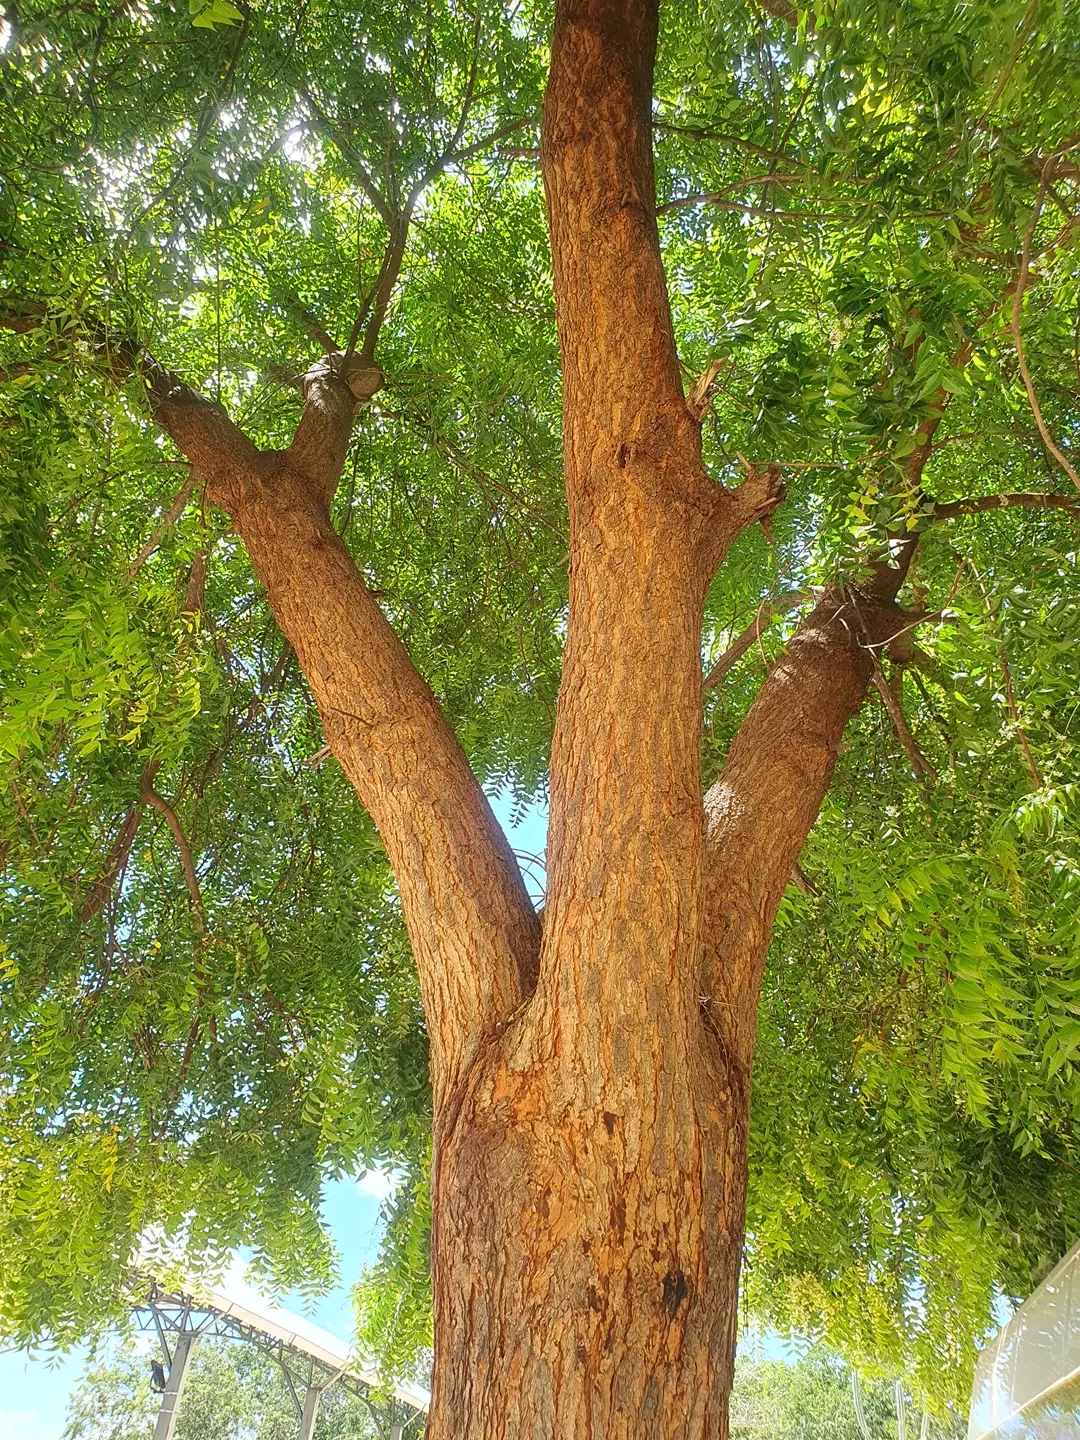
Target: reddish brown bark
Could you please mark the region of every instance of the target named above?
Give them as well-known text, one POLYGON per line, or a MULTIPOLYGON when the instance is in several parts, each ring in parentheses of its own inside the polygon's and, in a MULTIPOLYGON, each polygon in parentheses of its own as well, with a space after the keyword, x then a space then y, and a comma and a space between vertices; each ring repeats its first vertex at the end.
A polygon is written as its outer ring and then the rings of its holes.
POLYGON ((700 766, 702 604, 708 580, 736 532, 776 502, 776 478, 757 471, 734 493, 713 483, 702 466, 699 427, 683 397, 656 231, 650 124, 656 6, 635 0, 574 0, 558 7, 542 139, 564 375, 564 457, 571 532, 570 617, 551 767, 548 893, 538 989, 519 1017, 482 1054, 452 1122, 439 1127, 434 1173, 436 1354, 433 1436, 699 1437, 724 1435, 733 1350, 739 1234, 727 1207, 735 1158, 724 1142, 727 1083, 699 1014, 704 836, 700 766))
POLYGON ((707 933, 702 987, 708 1019, 746 1106, 756 1027, 757 1004, 770 937, 778 906, 829 787, 846 723, 859 710, 874 670, 870 646, 881 647, 908 622, 894 602, 904 570, 881 567, 873 580, 849 587, 829 586, 770 671, 734 741, 722 773, 705 797, 707 824, 707 933))

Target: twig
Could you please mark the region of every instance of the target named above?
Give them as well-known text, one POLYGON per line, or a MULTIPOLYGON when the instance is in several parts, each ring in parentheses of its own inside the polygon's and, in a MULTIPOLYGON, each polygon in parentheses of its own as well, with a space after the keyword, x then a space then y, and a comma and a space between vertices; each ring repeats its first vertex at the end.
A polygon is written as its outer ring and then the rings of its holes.
POLYGON ((1001 74, 983 113, 975 123, 975 128, 981 127, 991 113, 1000 98, 1012 75, 1020 55, 1029 37, 1037 12, 1039 0, 1031 0, 1021 26, 1018 37, 1013 50, 1001 74))
POLYGON ((767 159, 782 161, 787 164, 800 164, 793 156, 759 145, 740 136, 702 126, 683 125, 654 118, 653 125, 654 130, 685 136, 690 139, 727 144, 767 159))
POLYGON ((725 651, 708 671, 703 681, 703 689, 707 690, 717 687, 737 662, 756 642, 764 629, 775 619, 812 597, 812 592, 808 590, 786 592, 771 602, 762 602, 754 619, 725 651))
POLYGON ((1025 232, 1020 271, 1012 299, 1010 327, 1018 364, 1035 421, 1045 446, 1080 491, 1080 476, 1055 443, 1045 423, 1026 361, 1022 338, 1020 320, 1023 297, 1027 285, 1033 235, 1042 210, 1046 185, 1046 166, 1032 216, 1025 232))
POLYGON ((757 185, 778 185, 787 186, 800 183, 803 177, 796 175, 781 175, 770 172, 733 182, 714 192, 693 194, 673 199, 657 207, 658 214, 702 204, 717 204, 734 191, 757 185))
POLYGON ((206 933, 206 914, 193 857, 192 851, 175 811, 171 805, 155 791, 150 781, 145 781, 142 786, 142 800, 159 812, 167 822, 180 854, 186 882, 195 917, 196 929, 200 936, 206 933))
POLYGON ((187 477, 161 521, 122 577, 121 583, 126 585, 147 562, 159 545, 164 536, 180 517, 187 505, 194 489, 196 477, 194 471, 190 471, 187 477))
MULTIPOLYGON (((1036 789, 1041 790, 1043 783, 1042 778, 1030 747, 1027 735, 1021 721, 1012 682, 1011 671, 1003 641, 999 630, 996 636, 999 659, 1005 690, 1006 703, 1018 744, 1036 789)), ((973 562, 968 562, 979 586, 992 624, 997 631, 997 617, 982 577, 973 562)))

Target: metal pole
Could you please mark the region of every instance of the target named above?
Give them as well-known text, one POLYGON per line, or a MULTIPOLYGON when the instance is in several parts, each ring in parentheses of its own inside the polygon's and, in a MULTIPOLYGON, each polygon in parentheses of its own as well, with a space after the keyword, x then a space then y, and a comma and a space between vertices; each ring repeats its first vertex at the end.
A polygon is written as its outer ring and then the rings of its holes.
POLYGON ((897 1420, 897 1428, 898 1440, 907 1440, 907 1404, 902 1382, 897 1379, 894 1383, 894 1395, 897 1420))
POLYGON ((299 1440, 312 1440, 320 1402, 321 1394, 320 1389, 312 1385, 307 1388, 300 1425, 299 1440))
POLYGON ((871 1433, 867 1424, 863 1408, 859 1372, 853 1368, 851 1372, 853 1400, 857 1424, 861 1435, 867 1440, 872 1440, 871 1433))
POLYGON ((199 1334, 194 1331, 184 1331, 176 1339, 173 1356, 154 1431, 154 1440, 173 1440, 180 1402, 191 1354, 199 1334))
POLYGON ((391 1424, 390 1433, 390 1440, 402 1440, 404 1427, 402 1420, 398 1418, 398 1404, 395 1398, 390 1400, 390 1420, 391 1424))

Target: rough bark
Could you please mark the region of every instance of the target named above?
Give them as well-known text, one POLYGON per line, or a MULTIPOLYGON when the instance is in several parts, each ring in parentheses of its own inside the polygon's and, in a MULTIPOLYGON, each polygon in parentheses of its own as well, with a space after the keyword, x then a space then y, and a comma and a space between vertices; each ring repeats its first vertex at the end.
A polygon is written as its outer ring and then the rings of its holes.
POLYGON ((871 646, 880 647, 910 620, 894 603, 905 569, 881 566, 873 580, 845 588, 837 584, 828 587, 770 671, 735 738, 722 773, 706 795, 707 938, 702 987, 707 1016, 738 1086, 748 1095, 759 991, 776 911, 832 779, 844 728, 860 708, 874 671, 871 646))
POLYGON ((733 1347, 739 1239, 727 1213, 733 1157, 719 1141, 727 1105, 725 1080, 700 1015, 703 818, 700 766, 702 606, 707 583, 735 533, 777 503, 777 475, 757 470, 734 492, 712 482, 701 461, 700 429, 683 396, 656 230, 650 120, 657 5, 646 0, 572 0, 558 6, 542 139, 564 383, 564 458, 571 536, 569 625, 551 766, 548 891, 538 989, 519 1017, 483 1052, 450 1122, 438 1125, 434 1177, 434 1269, 437 1347, 431 1434, 442 1437, 722 1437, 733 1347))

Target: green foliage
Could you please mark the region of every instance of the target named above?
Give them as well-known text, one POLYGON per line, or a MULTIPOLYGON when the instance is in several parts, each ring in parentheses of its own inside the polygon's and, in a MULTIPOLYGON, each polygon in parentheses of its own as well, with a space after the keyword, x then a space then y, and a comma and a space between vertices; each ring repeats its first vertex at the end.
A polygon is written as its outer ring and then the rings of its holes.
POLYGON ((425 1384, 430 1373, 433 1338, 430 1286, 430 1245, 431 1215, 428 1161, 417 1173, 404 1177, 384 1211, 386 1234, 378 1262, 364 1274, 354 1292, 357 1342, 366 1353, 377 1354, 385 1377, 420 1378, 425 1384))
MULTIPOLYGON (((224 404, 263 447, 287 444, 300 409, 294 378, 329 340, 341 346, 378 273, 387 235, 363 174, 397 207, 450 146, 461 153, 423 193, 378 353, 388 384, 360 419, 333 516, 488 787, 542 798, 565 620, 566 519, 559 466, 559 374, 542 192, 534 153, 549 11, 329 3, 56 5, 26 0, 7 17, 1 61, 0 313, 25 319, 0 331, 0 854, 0 1326, 14 1337, 72 1339, 123 1314, 132 1255, 149 1227, 185 1234, 196 1267, 245 1242, 281 1282, 324 1282, 333 1262, 316 1213, 323 1177, 380 1162, 404 1172, 383 1258, 359 1296, 362 1332, 394 1368, 419 1364, 431 1337, 426 1289, 428 1102, 424 1022, 382 846, 323 746, 318 718, 238 543, 197 490, 166 525, 185 476, 122 359, 135 341, 224 404), (197 900, 167 816, 139 799, 148 773, 193 852, 197 900)), ((788 494, 771 527, 742 536, 707 597, 704 655, 713 660, 770 596, 857 574, 901 534, 922 536, 907 601, 929 615, 908 658, 883 664, 937 781, 920 784, 876 696, 852 726, 831 795, 801 863, 816 892, 785 899, 765 984, 754 1086, 747 1304, 758 1320, 810 1334, 942 1401, 963 1395, 973 1348, 1001 1295, 1023 1295, 1080 1230, 1074 1127, 1079 1091, 1076 718, 1080 629, 1075 518, 1065 513, 1005 509, 941 523, 936 502, 1068 485, 1041 445, 1010 332, 1011 295, 1025 243, 1035 258, 1019 318, 1044 423, 1073 462, 1079 449, 1076 113, 1080 107, 1080 13, 1074 1, 818 0, 795 27, 742 0, 673 0, 664 7, 655 144, 661 202, 707 194, 660 217, 676 328, 689 379, 722 359, 705 445, 716 478, 735 481, 742 457, 785 465, 788 494), (944 395, 949 408, 920 479, 910 463, 944 395)), ((708 701, 704 758, 710 780, 796 615, 770 629, 708 701)))
MULTIPOLYGON (((792 1362, 765 1359, 753 1352, 738 1359, 731 1403, 731 1440, 864 1440, 857 1421, 850 1370, 826 1350, 813 1348, 792 1362)), ((899 1432, 894 1386, 880 1381, 861 1381, 862 1410, 872 1440, 894 1440, 899 1432)), ((967 1426, 951 1417, 929 1419, 928 1440, 962 1440, 967 1426)), ((905 1395, 908 1434, 919 1433, 918 1410, 905 1395)))

